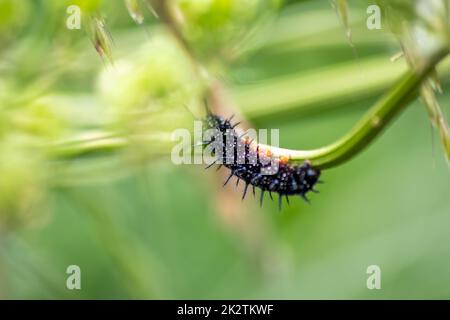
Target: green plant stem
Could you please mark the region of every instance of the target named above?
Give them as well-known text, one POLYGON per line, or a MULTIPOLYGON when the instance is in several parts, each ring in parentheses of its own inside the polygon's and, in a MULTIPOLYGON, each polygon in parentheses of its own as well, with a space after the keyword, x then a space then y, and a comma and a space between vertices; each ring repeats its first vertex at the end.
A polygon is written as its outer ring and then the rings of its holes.
MULTIPOLYGON (((322 169, 330 168, 338 165, 352 158, 368 146, 399 113, 413 100, 418 96, 418 90, 422 82, 442 59, 448 54, 448 48, 443 48, 437 51, 431 56, 426 65, 420 66, 413 70, 409 70, 390 91, 381 98, 355 126, 352 130, 341 139, 330 145, 315 150, 305 151, 283 149, 267 146, 275 156, 284 156, 289 158, 293 161, 310 161, 313 166, 322 169)), ((200 65, 196 59, 191 49, 182 35, 178 28, 176 20, 172 15, 166 1, 162 0, 150 0, 161 14, 163 20, 186 51, 192 60, 194 65, 200 65)), ((342 8, 341 13, 345 14, 346 8, 342 8)))
POLYGON ((85 155, 94 153, 98 154, 103 153, 113 152, 119 149, 121 149, 129 145, 129 140, 125 138, 109 133, 95 133, 91 138, 81 138, 54 144, 48 148, 48 152, 54 159, 67 159, 76 158, 85 155))
POLYGON ((272 153, 276 156, 281 156, 288 157, 293 161, 310 161, 313 166, 320 169, 325 169, 334 167, 347 161, 357 155, 369 145, 386 127, 412 100, 416 99, 419 93, 419 88, 422 82, 442 59, 447 55, 448 51, 443 49, 430 58, 428 64, 423 66, 416 70, 410 70, 405 73, 398 82, 382 97, 375 104, 347 134, 337 141, 327 146, 318 149, 302 151, 303 150, 293 150, 278 148, 271 148, 272 153))

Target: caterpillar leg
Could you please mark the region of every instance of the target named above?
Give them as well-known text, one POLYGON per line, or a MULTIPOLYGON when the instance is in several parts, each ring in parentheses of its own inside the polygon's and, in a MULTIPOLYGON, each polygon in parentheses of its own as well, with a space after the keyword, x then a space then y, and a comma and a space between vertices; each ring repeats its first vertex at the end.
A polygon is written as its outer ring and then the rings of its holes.
POLYGON ((224 188, 226 185, 233 176, 233 172, 230 173, 230 174, 223 185, 224 188))
POLYGON ((310 204, 310 200, 307 198, 305 194, 300 194, 300 195, 305 201, 306 202, 309 204, 310 204))
POLYGON ((261 208, 263 204, 264 194, 264 190, 261 190, 260 199, 260 206, 261 208))
POLYGON ((242 194, 242 199, 243 201, 246 195, 249 184, 247 183, 246 182, 244 189, 243 196, 242 194))

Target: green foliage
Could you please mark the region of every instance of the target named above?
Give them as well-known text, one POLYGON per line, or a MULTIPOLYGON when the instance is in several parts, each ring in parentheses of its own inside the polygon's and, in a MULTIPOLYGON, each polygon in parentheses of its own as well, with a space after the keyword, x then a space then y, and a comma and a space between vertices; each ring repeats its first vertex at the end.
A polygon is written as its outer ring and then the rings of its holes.
POLYGON ((101 9, 102 3, 103 5, 103 0, 69 0, 65 3, 72 4, 79 6, 82 11, 82 12, 90 14, 94 13, 101 9))
POLYGON ((31 137, 22 135, 19 133, 11 133, 1 139, 0 148, 0 174, 2 178, 0 180, 0 232, 7 232, 26 225, 34 224, 38 221, 42 221, 43 216, 46 214, 45 210, 42 206, 43 202, 43 197, 46 192, 47 187, 46 182, 46 164, 36 151, 36 145, 31 137))
MULTIPOLYGON (((447 195, 450 185, 447 168, 439 148, 432 149, 427 115, 415 104, 371 148, 339 168, 325 172, 320 195, 313 195, 311 207, 296 199, 280 213, 268 197, 262 210, 251 197, 241 203, 239 188, 222 188, 219 173, 205 172, 201 166, 175 166, 170 162, 171 132, 176 128, 192 129, 193 112, 198 117, 204 109, 200 97, 216 78, 230 91, 223 93, 255 127, 280 129, 281 145, 292 149, 317 148, 332 142, 349 130, 381 93, 389 89, 409 66, 403 61, 392 63, 389 58, 401 48, 388 29, 368 31, 365 25, 366 3, 347 1, 354 49, 349 44, 339 20, 327 1, 286 1, 283 7, 276 1, 261 0, 241 1, 174 1, 180 30, 195 54, 191 56, 170 32, 151 18, 136 26, 122 1, 13 1, 0 0, 0 148, 0 298, 369 298, 449 298, 450 262, 448 258, 450 211, 447 195), (83 31, 65 29, 66 6, 76 2, 89 17, 104 18, 106 34, 112 34, 111 59, 97 55, 93 32, 86 36, 89 20, 83 20, 83 31), (82 267, 82 291, 70 291, 65 288, 65 270, 72 263, 82 267), (366 266, 377 263, 382 269, 382 291, 366 290, 366 266)), ((433 98, 448 106, 449 61, 436 68, 445 94, 433 98)))
POLYGON ((25 23, 30 14, 30 5, 26 2, 17 2, 13 0, 0 0, 0 40, 4 41, 9 38, 11 38, 13 32, 17 32, 25 23))
POLYGON ((247 38, 246 36, 262 18, 272 14, 279 6, 279 1, 269 0, 233 0, 229 1, 221 0, 202 1, 176 0, 184 19, 182 23, 182 29, 184 34, 192 45, 193 49, 204 58, 212 58, 219 54, 222 59, 230 59, 233 54, 233 48, 247 38))
POLYGON ((100 93, 105 101, 105 105, 115 114, 116 120, 120 122, 122 118, 132 117, 137 115, 142 116, 147 110, 150 114, 154 111, 178 107, 196 99, 200 93, 199 83, 194 76, 191 63, 175 43, 166 34, 154 35, 152 40, 138 48, 132 55, 114 62, 114 66, 105 68, 99 78, 100 93))

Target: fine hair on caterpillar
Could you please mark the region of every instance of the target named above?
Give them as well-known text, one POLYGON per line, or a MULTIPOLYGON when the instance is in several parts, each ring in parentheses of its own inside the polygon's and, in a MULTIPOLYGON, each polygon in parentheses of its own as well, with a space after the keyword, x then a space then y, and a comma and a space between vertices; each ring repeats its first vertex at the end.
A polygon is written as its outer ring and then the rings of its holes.
POLYGON ((231 123, 232 117, 228 119, 209 113, 204 121, 208 132, 202 143, 207 151, 215 158, 206 168, 217 164, 219 168, 223 166, 229 169, 230 173, 223 185, 225 186, 235 176, 237 186, 242 179, 245 185, 242 200, 246 196, 248 188, 251 184, 254 196, 256 187, 260 189, 260 205, 262 206, 265 192, 269 193, 270 198, 273 199, 273 193, 278 193, 278 205, 281 210, 283 196, 289 204, 289 196, 298 195, 308 202, 307 192, 318 192, 313 188, 319 182, 320 170, 312 167, 309 161, 299 164, 291 164, 289 157, 274 157, 269 148, 264 149, 244 134, 238 133, 235 129, 239 123, 231 123))

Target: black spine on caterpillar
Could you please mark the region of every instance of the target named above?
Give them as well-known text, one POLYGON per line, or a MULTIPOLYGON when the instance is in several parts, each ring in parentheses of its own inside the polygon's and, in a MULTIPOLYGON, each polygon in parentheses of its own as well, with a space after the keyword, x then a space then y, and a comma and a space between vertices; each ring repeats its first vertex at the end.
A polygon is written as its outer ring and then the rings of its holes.
MULTIPOLYGON (((208 168, 214 164, 222 165, 231 170, 230 174, 226 180, 224 186, 228 183, 233 176, 237 177, 237 185, 241 179, 245 184, 242 200, 246 195, 248 187, 252 186, 254 196, 255 194, 255 187, 261 188, 260 201, 261 207, 263 202, 264 193, 268 192, 272 200, 273 198, 272 193, 278 193, 279 198, 278 200, 279 208, 281 209, 283 195, 289 204, 289 196, 294 195, 298 195, 308 202, 306 195, 309 191, 317 192, 314 188, 315 184, 319 182, 320 170, 313 168, 309 162, 307 161, 300 165, 291 164, 286 161, 277 161, 277 169, 272 173, 267 173, 273 159, 271 155, 260 151, 257 145, 255 149, 251 147, 251 142, 246 141, 242 142, 242 137, 235 130, 236 124, 232 124, 231 119, 225 119, 217 115, 209 114, 205 120, 206 126, 210 129, 214 129, 218 132, 222 145, 217 148, 222 153, 217 156, 216 161, 207 167, 208 168), (244 148, 238 148, 239 143, 244 148), (230 144, 231 138, 231 148, 227 148, 230 144)), ((205 145, 209 145, 217 139, 213 137, 209 140, 204 142, 205 145)))

